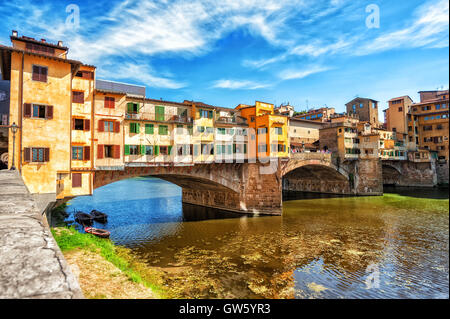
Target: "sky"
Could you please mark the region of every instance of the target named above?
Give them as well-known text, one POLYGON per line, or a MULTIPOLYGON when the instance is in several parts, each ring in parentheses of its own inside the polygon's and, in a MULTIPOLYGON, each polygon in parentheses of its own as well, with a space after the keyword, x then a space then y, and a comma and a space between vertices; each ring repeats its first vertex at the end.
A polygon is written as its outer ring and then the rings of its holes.
POLYGON ((389 99, 408 94, 415 102, 419 101, 418 91, 449 87, 449 0, 408 1, 306 0, 192 0, 98 0, 94 1, 36 0, 0 0, 0 44, 10 45, 11 30, 17 30, 20 36, 24 35, 54 43, 60 40, 69 48, 69 58, 97 66, 97 78, 146 86, 147 97, 172 101, 195 100, 218 106, 233 108, 239 104, 253 104, 257 100, 276 104, 289 103, 298 111, 326 106, 335 107, 338 112, 345 112, 345 104, 357 96, 370 98, 380 101, 380 119, 389 99))

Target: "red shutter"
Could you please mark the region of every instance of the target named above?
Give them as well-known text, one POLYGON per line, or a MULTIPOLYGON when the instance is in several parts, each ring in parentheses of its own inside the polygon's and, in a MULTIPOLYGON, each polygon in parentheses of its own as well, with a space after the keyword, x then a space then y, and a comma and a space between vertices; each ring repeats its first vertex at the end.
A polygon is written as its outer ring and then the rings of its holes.
POLYGON ((106 108, 110 108, 110 98, 106 96, 105 95, 104 106, 106 108))
POLYGON ((114 124, 114 131, 115 133, 119 133, 120 131, 120 123, 119 121, 115 121, 114 124))
POLYGON ((47 68, 45 67, 40 67, 40 81, 45 82, 47 82, 47 68))
POLYGON ((48 105, 47 107, 46 118, 48 119, 52 119, 53 117, 53 107, 52 105, 48 105))
POLYGON ((31 148, 24 148, 24 162, 30 162, 31 160, 31 148))
POLYGON ((72 130, 76 129, 75 128, 75 118, 72 118, 72 130))
POLYGON ((97 157, 98 159, 102 159, 104 156, 104 145, 98 144, 97 157))
POLYGON ((121 148, 120 145, 114 145, 113 148, 113 158, 118 159, 120 159, 121 148))
POLYGON ((32 70, 32 80, 36 81, 40 81, 40 67, 38 66, 33 65, 32 70))
POLYGON ((44 148, 44 162, 49 162, 49 148, 44 148))
POLYGON ((25 103, 24 106, 24 117, 31 117, 32 111, 32 105, 29 103, 25 103))
POLYGON ((84 130, 86 131, 90 131, 90 121, 89 119, 85 119, 84 122, 84 130))
POLYGON ((82 185, 82 174, 80 173, 72 173, 72 187, 81 187, 82 185))
POLYGON ((90 146, 85 146, 84 148, 83 155, 83 159, 86 160, 90 160, 90 146))
POLYGON ((104 122, 103 120, 99 120, 98 123, 98 130, 99 132, 103 132, 104 130, 104 122))
POLYGON ((84 92, 74 91, 73 92, 73 97, 72 102, 75 103, 82 103, 80 104, 84 103, 84 92))

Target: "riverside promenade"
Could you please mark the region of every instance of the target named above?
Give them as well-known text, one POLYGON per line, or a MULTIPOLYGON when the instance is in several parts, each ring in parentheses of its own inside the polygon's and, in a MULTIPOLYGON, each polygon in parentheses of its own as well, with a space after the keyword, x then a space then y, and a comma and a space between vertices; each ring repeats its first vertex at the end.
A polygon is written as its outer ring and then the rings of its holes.
POLYGON ((41 212, 36 202, 24 184, 18 172, 14 171, 2 170, 0 174, 0 299, 39 298, 43 299, 56 298, 61 299, 84 298, 78 283, 68 266, 48 227, 44 221, 41 212))

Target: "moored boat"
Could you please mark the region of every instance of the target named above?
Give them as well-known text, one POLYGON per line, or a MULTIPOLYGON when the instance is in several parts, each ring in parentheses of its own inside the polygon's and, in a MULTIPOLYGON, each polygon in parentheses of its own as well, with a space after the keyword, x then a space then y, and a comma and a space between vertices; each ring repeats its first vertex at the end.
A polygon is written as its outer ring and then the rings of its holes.
POLYGON ((108 216, 106 214, 96 210, 92 210, 90 214, 93 218, 96 221, 101 223, 105 223, 107 222, 107 218, 108 216))
POLYGON ((106 230, 92 227, 85 227, 84 229, 86 233, 89 233, 102 238, 109 238, 110 234, 110 232, 106 230))
POLYGON ((87 226, 92 225, 93 221, 93 217, 91 215, 78 211, 80 212, 76 212, 74 216, 76 222, 84 226, 87 226))

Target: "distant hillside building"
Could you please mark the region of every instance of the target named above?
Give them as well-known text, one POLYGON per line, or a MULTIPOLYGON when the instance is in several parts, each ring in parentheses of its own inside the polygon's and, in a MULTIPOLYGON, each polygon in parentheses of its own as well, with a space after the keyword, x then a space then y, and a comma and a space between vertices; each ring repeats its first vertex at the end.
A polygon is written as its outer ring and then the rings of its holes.
POLYGON ((368 122, 377 126, 379 125, 378 114, 378 101, 371 99, 367 98, 363 98, 357 97, 351 101, 346 104, 346 109, 348 114, 353 114, 357 115, 360 121, 368 122))

